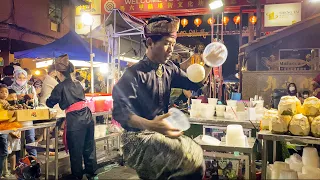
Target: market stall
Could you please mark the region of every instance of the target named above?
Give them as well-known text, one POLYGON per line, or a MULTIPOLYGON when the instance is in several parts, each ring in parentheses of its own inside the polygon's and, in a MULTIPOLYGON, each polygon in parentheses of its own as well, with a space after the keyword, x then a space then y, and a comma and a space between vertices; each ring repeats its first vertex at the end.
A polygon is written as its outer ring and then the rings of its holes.
MULTIPOLYGON (((54 116, 52 116, 53 112, 48 109, 15 109, 13 116, 9 120, 9 121, 5 119, 3 115, 9 113, 5 110, 1 111, 2 115, 0 125, 1 127, 0 134, 7 134, 19 131, 21 132, 21 157, 25 157, 26 146, 25 137, 25 131, 33 129, 45 129, 48 138, 50 129, 56 127, 56 120, 54 120, 54 116), (33 121, 40 121, 39 120, 48 122, 33 124, 33 121), (14 118, 14 121, 11 120, 14 118)), ((45 159, 41 163, 45 164, 45 179, 49 179, 49 163, 45 163, 49 161, 49 139, 46 139, 45 144, 43 149, 45 152, 45 159)), ((55 175, 57 180, 58 175, 57 172, 55 175)), ((57 147, 53 150, 57 151, 57 147)), ((11 109, 10 112, 14 112, 11 109)), ((57 135, 57 133, 54 134, 57 135)), ((57 161, 57 157, 56 158, 57 161)))

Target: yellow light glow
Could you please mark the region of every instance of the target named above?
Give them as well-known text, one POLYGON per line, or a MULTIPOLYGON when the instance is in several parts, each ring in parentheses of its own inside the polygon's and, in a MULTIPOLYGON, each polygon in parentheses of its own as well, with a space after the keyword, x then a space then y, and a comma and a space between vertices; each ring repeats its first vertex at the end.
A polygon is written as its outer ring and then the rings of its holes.
POLYGON ((40 75, 42 73, 38 70, 36 70, 35 73, 35 75, 40 75))

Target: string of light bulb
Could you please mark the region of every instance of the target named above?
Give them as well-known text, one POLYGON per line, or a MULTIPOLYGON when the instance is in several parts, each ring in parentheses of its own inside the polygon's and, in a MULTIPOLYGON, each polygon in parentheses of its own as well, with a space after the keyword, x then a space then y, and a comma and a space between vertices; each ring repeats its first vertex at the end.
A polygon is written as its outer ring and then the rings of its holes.
MULTIPOLYGON (((189 24, 189 20, 185 18, 182 18, 180 22, 183 28, 187 26, 189 24)), ((241 19, 240 15, 236 15, 235 17, 234 15, 233 21, 236 25, 240 24, 241 19)), ((195 18, 193 22, 194 22, 194 26, 195 24, 198 28, 202 23, 202 19, 200 18, 195 18)), ((257 21, 257 17, 255 16, 250 16, 249 18, 249 22, 254 25, 255 25, 257 21)), ((207 24, 211 26, 213 23, 214 25, 216 21, 217 20, 211 17, 207 19, 207 24)), ((229 23, 230 20, 228 16, 224 16, 222 21, 225 26, 229 23)))

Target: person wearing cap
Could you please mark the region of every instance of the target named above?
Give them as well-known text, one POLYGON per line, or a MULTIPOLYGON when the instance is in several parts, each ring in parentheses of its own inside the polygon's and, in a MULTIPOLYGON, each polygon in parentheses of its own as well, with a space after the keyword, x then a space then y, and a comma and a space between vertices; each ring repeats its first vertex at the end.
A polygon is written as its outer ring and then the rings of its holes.
MULTIPOLYGON (((204 169, 203 154, 201 147, 188 137, 184 136, 180 130, 172 127, 165 120, 169 115, 168 110, 171 88, 178 88, 197 91, 202 85, 202 83, 194 83, 190 81, 184 71, 190 64, 190 59, 180 64, 181 69, 176 66, 170 59, 175 45, 180 21, 177 17, 160 15, 149 19, 144 31, 145 35, 146 54, 142 60, 127 69, 114 87, 112 95, 114 105, 112 113, 114 119, 119 122, 126 131, 122 136, 124 159, 131 168, 135 169, 141 179, 202 179, 204 169)), ((207 77, 212 68, 205 66, 206 73, 207 77)))
POLYGON ((50 96, 46 101, 46 105, 52 109, 57 103, 63 111, 65 109, 66 117, 66 121, 64 129, 64 142, 66 151, 70 152, 71 171, 75 179, 82 179, 85 173, 88 179, 90 179, 94 177, 97 164, 94 136, 94 123, 90 109, 86 106, 85 99, 85 94, 81 84, 78 80, 73 79, 74 68, 73 64, 69 60, 68 55, 62 55, 55 60, 56 77, 60 80, 59 84, 54 87, 50 96), (84 158, 85 171, 83 171, 82 163, 84 158))

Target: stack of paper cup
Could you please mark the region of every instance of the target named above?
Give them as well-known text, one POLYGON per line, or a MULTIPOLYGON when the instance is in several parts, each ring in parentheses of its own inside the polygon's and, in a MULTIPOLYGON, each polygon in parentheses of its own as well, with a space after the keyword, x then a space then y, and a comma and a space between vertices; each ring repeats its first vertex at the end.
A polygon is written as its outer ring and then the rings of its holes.
POLYGON ((279 178, 280 179, 298 179, 298 177, 297 172, 292 170, 286 170, 288 169, 280 171, 279 178))
POLYGON ((319 168, 319 158, 318 153, 316 148, 310 147, 306 147, 303 149, 302 162, 304 166, 308 166, 316 168, 319 168))
POLYGON ((229 106, 236 107, 237 105, 237 101, 235 100, 227 100, 227 105, 229 106))
POLYGON ((226 106, 224 105, 217 105, 216 108, 216 115, 219 117, 224 117, 224 114, 226 106))
POLYGON ((208 104, 217 105, 218 99, 216 98, 208 98, 208 104))
POLYGON ((192 104, 201 104, 202 100, 200 99, 191 99, 192 104))
POLYGON ((286 162, 275 161, 273 165, 273 167, 271 173, 271 179, 279 179, 280 173, 285 170, 290 170, 289 164, 285 163, 286 162))
POLYGON ((227 127, 226 140, 226 144, 227 146, 244 147, 248 144, 247 139, 247 138, 244 134, 243 129, 241 125, 228 125, 227 127))
POLYGON ((202 118, 205 118, 211 120, 209 119, 213 119, 215 112, 215 105, 207 104, 202 104, 203 108, 202 118))

